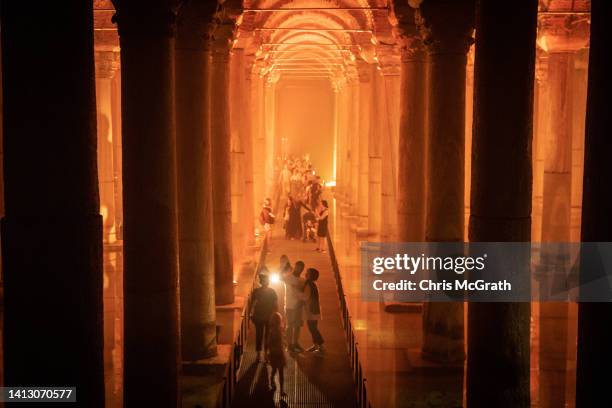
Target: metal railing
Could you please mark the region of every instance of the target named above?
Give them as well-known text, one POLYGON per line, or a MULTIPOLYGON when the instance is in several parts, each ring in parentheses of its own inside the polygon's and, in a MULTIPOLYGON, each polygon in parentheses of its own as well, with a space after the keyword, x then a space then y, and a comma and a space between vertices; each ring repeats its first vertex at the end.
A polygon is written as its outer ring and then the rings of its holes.
POLYGON ((359 350, 357 338, 354 331, 349 310, 347 304, 342 281, 336 256, 330 234, 328 234, 327 241, 339 299, 341 312, 341 318, 347 343, 351 367, 353 372, 353 377, 356 389, 357 408, 372 408, 371 404, 368 399, 367 390, 367 381, 359 357, 359 350))
POLYGON ((262 245, 249 292, 246 298, 241 317, 240 329, 237 333, 230 352, 230 360, 223 379, 224 383, 218 405, 219 408, 230 408, 234 398, 236 387, 238 374, 241 364, 247 340, 249 325, 249 313, 251 302, 251 297, 260 268, 265 264, 267 248, 264 240, 262 245))

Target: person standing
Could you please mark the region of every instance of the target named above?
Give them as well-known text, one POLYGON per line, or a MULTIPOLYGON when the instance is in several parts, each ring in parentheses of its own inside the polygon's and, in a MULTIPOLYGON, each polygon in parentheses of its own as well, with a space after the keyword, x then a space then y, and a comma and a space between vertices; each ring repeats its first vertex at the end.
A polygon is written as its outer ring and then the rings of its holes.
POLYGON ((264 235, 263 244, 269 253, 270 251, 270 237, 272 226, 275 222, 275 215, 272 213, 271 202, 270 198, 266 198, 262 209, 260 213, 259 220, 264 230, 264 235))
POLYGON ((316 251, 324 253, 327 251, 325 249, 328 232, 328 215, 329 217, 328 203, 326 200, 322 200, 319 205, 317 209, 316 218, 318 223, 317 230, 317 246, 316 251))
POLYGON ((259 275, 260 287, 253 289, 250 315, 256 329, 256 343, 257 361, 263 361, 265 355, 262 351, 262 345, 268 343, 264 341, 269 336, 269 322, 273 313, 277 312, 278 308, 278 298, 275 290, 269 287, 269 277, 267 268, 263 267, 259 275))
POLYGON ((266 345, 269 352, 269 360, 271 368, 270 379, 270 387, 272 391, 276 389, 275 377, 277 371, 278 372, 281 398, 285 398, 287 395, 284 390, 284 368, 286 364, 286 358, 284 352, 282 333, 282 316, 277 312, 272 314, 269 323, 269 333, 266 345))
POLYGON ((300 276, 304 269, 304 262, 298 260, 293 269, 287 263, 282 271, 281 278, 285 284, 285 308, 287 320, 287 331, 288 351, 299 352, 305 351, 299 343, 299 338, 301 327, 303 323, 302 315, 303 303, 301 296, 305 282, 305 280, 300 276))
POLYGON ((304 301, 304 315, 307 322, 307 326, 312 337, 313 345, 306 351, 311 352, 324 352, 323 346, 324 340, 318 328, 318 322, 322 319, 318 287, 316 283, 319 277, 319 270, 310 267, 306 272, 306 279, 303 292, 301 297, 304 301))

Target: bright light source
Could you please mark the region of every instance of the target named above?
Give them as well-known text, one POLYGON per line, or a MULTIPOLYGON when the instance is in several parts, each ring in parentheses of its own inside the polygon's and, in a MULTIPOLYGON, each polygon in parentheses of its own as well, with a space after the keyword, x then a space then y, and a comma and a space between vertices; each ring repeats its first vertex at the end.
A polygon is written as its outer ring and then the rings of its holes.
POLYGON ((273 284, 280 282, 280 276, 277 274, 275 273, 270 275, 270 282, 273 284))
POLYGON ((336 185, 336 181, 334 180, 330 181, 329 181, 325 183, 325 186, 328 187, 335 187, 336 185))

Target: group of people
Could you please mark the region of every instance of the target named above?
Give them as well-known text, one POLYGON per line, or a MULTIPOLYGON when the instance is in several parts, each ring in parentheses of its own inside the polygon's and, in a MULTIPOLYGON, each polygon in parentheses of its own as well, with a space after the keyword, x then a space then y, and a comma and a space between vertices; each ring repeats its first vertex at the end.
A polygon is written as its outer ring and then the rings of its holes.
POLYGON ((256 328, 256 344, 257 360, 266 362, 272 367, 269 381, 271 390, 276 390, 275 376, 278 372, 281 396, 285 398, 284 385, 284 368, 286 364, 285 347, 287 342, 287 351, 294 353, 310 352, 315 353, 322 353, 324 340, 317 324, 321 319, 321 308, 317 283, 319 276, 319 270, 312 268, 306 269, 305 276, 301 277, 306 267, 303 261, 298 261, 292 266, 287 255, 282 255, 280 259, 280 277, 285 287, 285 302, 286 330, 283 326, 283 319, 278 306, 278 297, 275 290, 269 286, 270 280, 267 268, 263 267, 259 274, 260 286, 253 291, 251 299, 250 316, 256 328), (314 344, 309 348, 305 350, 299 343, 300 332, 305 320, 314 344))
POLYGON ((323 185, 320 176, 315 175, 312 165, 308 160, 308 155, 303 158, 288 158, 285 163, 280 175, 281 197, 287 197, 283 215, 285 234, 285 239, 301 239, 305 242, 309 241, 317 242, 316 251, 325 252, 325 245, 328 232, 328 224, 329 206, 327 201, 322 199, 323 185))

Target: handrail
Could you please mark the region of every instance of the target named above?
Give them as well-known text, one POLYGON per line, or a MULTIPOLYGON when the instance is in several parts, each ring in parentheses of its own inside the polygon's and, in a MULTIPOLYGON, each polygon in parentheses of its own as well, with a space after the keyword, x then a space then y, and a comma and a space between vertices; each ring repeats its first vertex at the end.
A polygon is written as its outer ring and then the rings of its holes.
POLYGON ((252 282, 250 290, 245 300, 245 304, 242 311, 240 328, 236 336, 230 352, 230 360, 225 372, 224 379, 224 383, 218 405, 219 408, 230 408, 234 398, 237 381, 237 377, 242 361, 248 334, 249 324, 249 312, 251 304, 251 297, 255 284, 256 279, 262 266, 264 267, 267 250, 266 242, 262 240, 262 245, 252 282))
POLYGON ((362 366, 359 357, 359 349, 357 339, 351 322, 351 318, 347 304, 342 281, 336 256, 330 235, 328 232, 327 240, 328 248, 332 264, 340 304, 342 321, 350 359, 351 368, 353 371, 353 375, 356 388, 357 408, 373 408, 367 397, 367 380, 364 374, 362 366))

